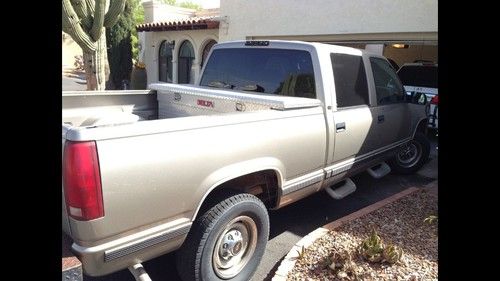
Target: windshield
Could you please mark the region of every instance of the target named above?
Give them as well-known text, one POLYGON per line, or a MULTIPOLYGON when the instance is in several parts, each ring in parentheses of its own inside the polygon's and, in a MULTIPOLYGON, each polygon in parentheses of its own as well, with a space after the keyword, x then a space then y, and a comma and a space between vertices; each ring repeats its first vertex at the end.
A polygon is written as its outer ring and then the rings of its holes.
POLYGON ((398 75, 405 86, 427 87, 430 88, 438 88, 438 67, 432 66, 402 66, 398 72, 398 75))
POLYGON ((202 86, 231 89, 243 91, 298 97, 316 98, 314 75, 311 57, 308 51, 296 50, 257 48, 225 48, 213 50, 205 68, 200 84, 202 86))

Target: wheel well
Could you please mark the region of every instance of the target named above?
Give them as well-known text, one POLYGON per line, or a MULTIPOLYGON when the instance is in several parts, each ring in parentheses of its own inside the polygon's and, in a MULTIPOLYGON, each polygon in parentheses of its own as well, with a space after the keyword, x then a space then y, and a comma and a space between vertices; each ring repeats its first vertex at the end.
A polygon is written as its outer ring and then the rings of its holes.
POLYGON ((215 204, 217 204, 221 197, 225 197, 227 195, 238 193, 249 193, 256 196, 264 203, 266 207, 270 209, 277 206, 278 192, 278 179, 276 171, 272 170, 265 170, 252 173, 238 177, 223 183, 210 192, 210 193, 203 202, 197 215, 203 214, 207 210, 215 204))
POLYGON ((422 119, 417 126, 415 132, 420 132, 424 134, 425 135, 427 134, 428 126, 427 127, 428 121, 428 119, 426 118, 424 119, 422 119))

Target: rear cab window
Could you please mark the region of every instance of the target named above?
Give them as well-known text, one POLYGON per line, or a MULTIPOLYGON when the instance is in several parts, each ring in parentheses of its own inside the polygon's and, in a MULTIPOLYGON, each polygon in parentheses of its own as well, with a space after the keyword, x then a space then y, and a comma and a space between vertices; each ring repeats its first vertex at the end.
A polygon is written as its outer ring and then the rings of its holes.
POLYGON ((299 50, 264 48, 222 48, 213 50, 210 56, 200 81, 200 86, 230 89, 255 93, 270 94, 285 96, 309 98, 316 98, 315 81, 311 54, 307 51, 299 50))

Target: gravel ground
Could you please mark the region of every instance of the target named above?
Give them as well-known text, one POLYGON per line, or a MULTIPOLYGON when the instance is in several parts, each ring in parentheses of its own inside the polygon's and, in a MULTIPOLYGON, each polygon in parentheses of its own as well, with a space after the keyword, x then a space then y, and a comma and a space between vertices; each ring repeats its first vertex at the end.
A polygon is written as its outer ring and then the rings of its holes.
POLYGON ((436 193, 425 189, 421 189, 401 199, 360 218, 349 222, 329 232, 303 251, 303 256, 298 258, 294 268, 288 275, 288 280, 407 280, 415 281, 420 280, 438 280, 438 235, 437 222, 429 223, 423 220, 431 215, 437 215, 438 210, 437 203, 438 199, 436 193), (359 256, 356 250, 361 241, 370 234, 373 226, 386 245, 393 244, 402 248, 403 255, 400 261, 393 265, 386 263, 369 263, 359 256), (332 271, 330 264, 336 263, 332 271))

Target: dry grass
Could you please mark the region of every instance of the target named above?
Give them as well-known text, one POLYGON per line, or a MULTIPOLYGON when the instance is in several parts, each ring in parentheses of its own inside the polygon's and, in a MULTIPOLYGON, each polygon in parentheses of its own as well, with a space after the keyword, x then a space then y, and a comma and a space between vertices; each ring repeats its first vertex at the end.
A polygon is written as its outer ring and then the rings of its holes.
POLYGON ((437 215, 437 196, 424 188, 401 199, 360 218, 349 222, 328 233, 314 243, 304 251, 304 256, 296 262, 294 269, 288 274, 288 280, 416 280, 438 280, 438 248, 437 221, 423 221, 431 215, 437 215), (393 244, 402 248, 403 256, 399 262, 392 265, 388 263, 370 263, 363 259, 357 252, 357 248, 370 233, 372 226, 376 229, 385 244, 393 244))

